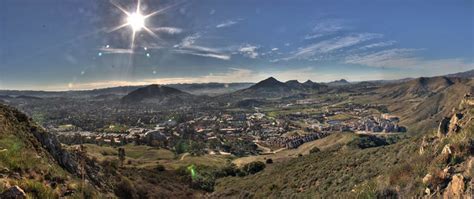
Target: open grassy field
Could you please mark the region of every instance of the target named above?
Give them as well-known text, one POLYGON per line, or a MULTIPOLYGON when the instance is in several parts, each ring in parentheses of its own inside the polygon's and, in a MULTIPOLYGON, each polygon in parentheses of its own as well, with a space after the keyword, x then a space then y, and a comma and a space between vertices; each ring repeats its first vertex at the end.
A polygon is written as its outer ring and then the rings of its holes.
MULTIPOLYGON (((233 159, 233 156, 217 155, 205 155, 197 157, 185 154, 177 155, 172 151, 165 149, 147 146, 129 144, 122 147, 124 148, 126 157, 124 163, 124 167, 143 168, 153 168, 159 165, 165 166, 165 168, 174 170, 182 166, 188 166, 192 164, 218 167, 224 165, 233 159)), ((93 144, 85 144, 88 155, 100 161, 118 159, 118 147, 106 146, 101 146, 93 144)))
POLYGON ((243 157, 233 160, 233 163, 239 166, 249 163, 253 161, 261 161, 265 162, 266 159, 271 159, 275 162, 281 162, 298 157, 299 154, 304 155, 309 154, 309 151, 315 147, 317 147, 323 151, 333 146, 347 143, 354 139, 355 135, 352 133, 335 133, 327 137, 313 141, 305 143, 299 147, 295 149, 285 149, 281 151, 277 152, 273 154, 269 154, 253 156, 243 157))

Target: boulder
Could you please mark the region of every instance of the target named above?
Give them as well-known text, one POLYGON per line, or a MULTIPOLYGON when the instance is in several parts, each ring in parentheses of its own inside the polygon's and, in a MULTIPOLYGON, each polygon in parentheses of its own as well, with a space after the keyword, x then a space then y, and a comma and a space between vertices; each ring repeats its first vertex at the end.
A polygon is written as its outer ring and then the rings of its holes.
POLYGON ((460 174, 455 174, 452 178, 451 182, 448 185, 443 195, 445 199, 446 198, 463 198, 465 189, 464 176, 460 174))
POLYGON ((427 185, 432 179, 434 177, 430 174, 426 174, 424 178, 422 180, 423 184, 427 185))
POLYGON ((443 149, 441 153, 442 154, 452 154, 452 152, 450 144, 446 144, 443 149))
POLYGON ((0 198, 5 199, 24 199, 26 198, 26 194, 20 187, 16 186, 13 186, 9 188, 2 193, 0 194, 0 198))
POLYGON ((461 128, 459 124, 459 120, 462 119, 463 115, 462 113, 457 113, 452 116, 449 122, 448 131, 447 133, 448 135, 459 132, 459 131, 461 128))

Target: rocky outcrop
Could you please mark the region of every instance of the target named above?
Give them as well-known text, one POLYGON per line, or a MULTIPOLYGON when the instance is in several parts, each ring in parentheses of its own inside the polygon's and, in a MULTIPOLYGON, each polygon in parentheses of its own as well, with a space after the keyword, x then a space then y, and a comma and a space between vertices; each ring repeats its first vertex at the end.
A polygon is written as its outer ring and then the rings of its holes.
POLYGON ((460 174, 455 174, 457 175, 452 176, 452 179, 445 190, 444 194, 443 195, 444 198, 462 198, 465 196, 464 191, 465 191, 465 187, 464 176, 460 174))
POLYGON ((435 156, 433 166, 427 170, 431 171, 423 177, 422 181, 425 186, 424 192, 426 197, 449 198, 472 198, 472 188, 468 185, 474 181, 472 173, 474 161, 473 155, 474 153, 474 139, 472 130, 473 126, 472 117, 472 107, 466 106, 466 102, 462 102, 458 109, 453 109, 454 114, 450 117, 447 117, 440 121, 438 128, 437 135, 432 137, 425 135, 421 141, 421 145, 419 150, 419 154, 435 153, 442 147, 438 154, 427 154, 435 156), (439 170, 440 166, 444 166, 444 170, 439 170))
POLYGON ((446 136, 449 131, 449 124, 450 118, 445 117, 445 118, 442 119, 438 127, 437 135, 441 138, 446 136))
POLYGON ((78 164, 74 158, 72 157, 75 156, 64 149, 63 149, 60 143, 56 137, 49 133, 38 129, 36 127, 32 127, 31 131, 33 134, 43 146, 63 168, 72 173, 78 174, 78 164))
POLYGON ((460 131, 461 128, 459 122, 463 117, 463 114, 461 113, 456 113, 451 117, 447 117, 443 118, 438 127, 438 133, 437 133, 440 138, 454 134, 460 131))
POLYGON ((463 114, 461 113, 457 113, 452 116, 450 121, 449 124, 448 131, 448 135, 459 132, 459 131, 461 128, 459 124, 459 120, 461 120, 463 116, 463 114))
POLYGON ((9 188, 2 193, 0 194, 0 198, 3 199, 23 199, 27 198, 26 194, 20 187, 16 186, 13 186, 9 188))

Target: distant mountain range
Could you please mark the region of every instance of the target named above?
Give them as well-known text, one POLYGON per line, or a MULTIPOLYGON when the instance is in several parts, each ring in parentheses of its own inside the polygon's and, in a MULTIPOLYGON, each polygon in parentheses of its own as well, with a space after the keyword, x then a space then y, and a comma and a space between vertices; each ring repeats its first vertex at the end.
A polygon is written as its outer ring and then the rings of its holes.
POLYGON ((450 77, 467 78, 472 78, 470 79, 474 78, 474 69, 471 70, 463 72, 456 73, 447 75, 445 76, 450 77))
MULTIPOLYGON (((146 86, 126 86, 98 89, 78 91, 29 91, 7 90, 0 90, 0 99, 7 100, 15 98, 27 100, 34 99, 38 100, 42 98, 58 97, 69 98, 92 98, 96 100, 105 100, 120 99, 133 101, 135 99, 128 94, 136 95, 135 91, 145 92, 137 95, 144 95, 146 97, 147 93, 142 88, 150 89, 162 95, 163 91, 165 96, 169 93, 175 93, 178 91, 191 95, 228 96, 250 98, 286 97, 302 93, 317 93, 341 90, 351 90, 355 91, 370 87, 386 85, 400 84, 406 82, 411 82, 415 78, 408 78, 396 80, 384 80, 360 82, 350 82, 344 79, 334 81, 325 83, 318 83, 308 80, 302 83, 296 80, 290 80, 286 82, 282 82, 272 77, 270 77, 255 84, 253 83, 199 83, 177 84, 162 85, 162 90, 150 87, 146 86)), ((464 72, 446 75, 439 77, 460 78, 474 78, 474 70, 470 70, 464 72)), ((422 78, 418 81, 431 81, 430 78, 422 78)), ((410 89, 415 93, 419 93, 416 89, 410 89)), ((395 96, 395 93, 390 94, 395 96)), ((421 88, 420 92, 424 89, 421 88)))
POLYGON ((268 97, 284 97, 292 95, 303 92, 316 92, 321 91, 327 88, 327 85, 313 82, 309 80, 303 83, 296 80, 291 80, 284 82, 279 81, 273 77, 269 77, 248 88, 233 93, 231 94, 244 97, 259 97, 263 98, 268 97))

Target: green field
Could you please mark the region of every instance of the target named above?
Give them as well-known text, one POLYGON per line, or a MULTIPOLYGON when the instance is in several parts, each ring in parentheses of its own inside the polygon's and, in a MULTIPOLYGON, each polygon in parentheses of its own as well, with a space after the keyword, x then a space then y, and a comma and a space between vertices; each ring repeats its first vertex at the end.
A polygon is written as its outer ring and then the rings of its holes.
MULTIPOLYGON (((162 165, 169 169, 176 169, 182 166, 188 166, 192 164, 218 167, 224 165, 233 159, 233 156, 217 155, 192 156, 187 154, 183 154, 177 155, 172 151, 165 149, 141 145, 129 144, 121 147, 125 149, 125 156, 124 167, 145 168, 153 168, 158 165, 162 165)), ((101 146, 93 144, 85 144, 86 149, 89 156, 98 160, 98 161, 111 160, 118 160, 118 147, 105 146, 101 146)))

